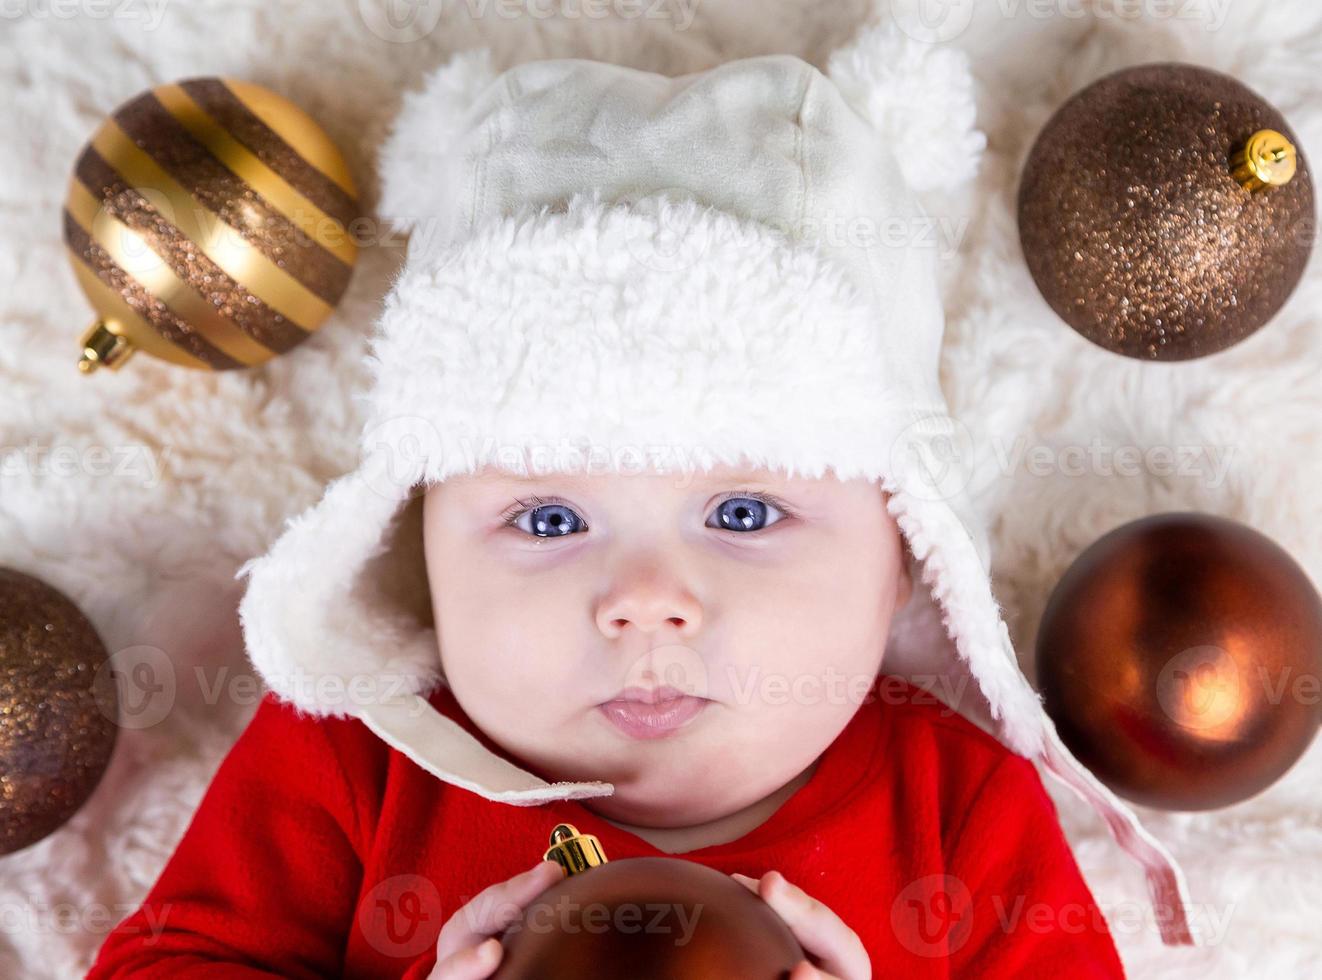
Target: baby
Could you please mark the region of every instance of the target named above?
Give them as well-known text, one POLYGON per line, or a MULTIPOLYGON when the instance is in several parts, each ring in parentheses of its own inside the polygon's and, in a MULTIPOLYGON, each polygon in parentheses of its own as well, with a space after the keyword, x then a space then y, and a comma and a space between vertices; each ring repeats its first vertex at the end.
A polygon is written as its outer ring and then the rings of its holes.
MULTIPOLYGON (((965 59, 877 24, 832 56, 825 73, 790 55, 753 57, 675 79, 582 59, 535 61, 497 74, 485 50, 456 55, 407 98, 381 156, 381 214, 412 237, 373 337, 362 460, 253 563, 240 612, 249 655, 270 691, 217 773, 186 834, 142 906, 109 936, 89 976, 243 975, 486 978, 500 966, 499 935, 563 872, 541 857, 558 822, 598 836, 609 859, 670 854, 734 875, 785 921, 806 954, 791 978, 1124 976, 1112 938, 1065 840, 1033 760, 1089 801, 1147 874, 1166 943, 1190 942, 1180 870, 1128 810, 1068 754, 1022 673, 988 580, 989 554, 959 467, 936 465, 966 433, 950 418, 938 380, 942 319, 933 249, 894 231, 922 226, 917 196, 971 176, 981 147, 965 59)), ((697 924, 679 915, 668 924, 687 942, 697 924)))
MULTIPOLYGON (((848 725, 877 676, 893 612, 912 590, 900 534, 872 480, 798 479, 722 466, 693 480, 649 473, 530 481, 496 472, 452 479, 428 491, 424 517, 426 556, 445 675, 455 700, 481 731, 531 769, 551 779, 600 779, 616 789, 587 805, 595 815, 666 853, 690 852, 743 838, 762 825, 816 773, 823 753, 848 725), (798 682, 799 695, 768 693, 787 678, 798 682)), ((561 873, 554 861, 546 863, 481 895, 442 930, 437 977, 482 977, 498 962, 500 944, 476 942, 506 920, 482 919, 480 910, 520 908, 561 873)), ((759 891, 783 914, 804 947, 820 955, 826 975, 805 964, 793 977, 868 977, 869 957, 858 937, 840 918, 774 873, 763 878, 759 891)))

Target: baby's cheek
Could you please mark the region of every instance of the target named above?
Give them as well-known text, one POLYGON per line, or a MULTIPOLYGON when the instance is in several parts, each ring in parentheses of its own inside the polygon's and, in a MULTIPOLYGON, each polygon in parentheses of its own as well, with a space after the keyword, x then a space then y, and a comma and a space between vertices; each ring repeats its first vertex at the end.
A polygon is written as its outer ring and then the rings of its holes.
POLYGON ((884 649, 884 635, 865 611, 840 605, 831 595, 811 595, 766 605, 759 615, 750 615, 731 630, 730 679, 722 678, 722 683, 751 707, 775 707, 789 703, 812 706, 847 698, 852 687, 867 688, 878 671, 884 649))
POLYGON ((544 661, 536 650, 523 643, 509 643, 500 638, 489 636, 469 647, 458 670, 462 675, 465 685, 473 697, 480 697, 494 708, 519 710, 532 702, 542 682, 541 671, 544 661))

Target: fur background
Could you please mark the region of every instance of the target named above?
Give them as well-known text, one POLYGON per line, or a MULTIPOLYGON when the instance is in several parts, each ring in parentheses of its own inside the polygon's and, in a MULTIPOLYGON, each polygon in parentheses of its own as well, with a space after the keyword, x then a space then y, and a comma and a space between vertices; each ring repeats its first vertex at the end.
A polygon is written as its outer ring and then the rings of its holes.
MULTIPOLYGON (((0 976, 75 977, 86 969, 106 932, 142 899, 182 834, 212 774, 257 703, 237 629, 234 572, 353 462, 367 330, 402 258, 402 241, 387 239, 364 251, 339 313, 308 343, 259 370, 209 376, 137 356, 121 373, 84 378, 74 368, 79 333, 92 318, 69 269, 60 237, 60 210, 75 157, 103 117, 142 89, 190 75, 232 75, 270 87, 306 108, 344 150, 369 207, 375 203, 374 155, 403 93, 452 51, 488 43, 502 66, 533 58, 578 55, 676 75, 747 55, 789 51, 818 64, 874 13, 872 0, 646 0, 630 2, 447 0, 396 6, 422 35, 405 41, 375 0, 253 0, 238 2, 15 0, 0 11, 0 365, 0 563, 38 575, 70 594, 92 618, 112 652, 140 648, 170 666, 171 708, 157 723, 123 727, 110 768, 91 799, 60 831, 0 862, 0 976)), ((1069 94, 1108 71, 1151 60, 1186 60, 1233 74, 1281 109, 1307 151, 1322 148, 1322 8, 1308 0, 949 0, 929 5, 951 40, 971 51, 981 87, 979 120, 990 144, 947 275, 949 317, 942 375, 955 415, 979 420, 979 500, 992 524, 996 586, 1020 650, 1029 651, 1048 592, 1074 556, 1105 531, 1144 514, 1185 509, 1225 514, 1263 531, 1288 549, 1318 583, 1322 569, 1322 282, 1315 259, 1292 300, 1266 329, 1221 355, 1176 365, 1144 364, 1104 353, 1069 331, 1038 297, 1019 253, 1014 208, 1018 172, 1037 129, 1069 94), (1117 455, 1155 449, 1171 453, 1130 477, 1109 472, 1117 455)), ((1085 806, 1047 780, 1084 872, 1107 917, 1132 977, 1308 977, 1322 949, 1317 923, 1322 904, 1322 745, 1317 744, 1286 777, 1251 801, 1207 814, 1139 813, 1187 869, 1197 927, 1211 931, 1212 945, 1196 950, 1163 948, 1149 920, 1141 876, 1085 806)))

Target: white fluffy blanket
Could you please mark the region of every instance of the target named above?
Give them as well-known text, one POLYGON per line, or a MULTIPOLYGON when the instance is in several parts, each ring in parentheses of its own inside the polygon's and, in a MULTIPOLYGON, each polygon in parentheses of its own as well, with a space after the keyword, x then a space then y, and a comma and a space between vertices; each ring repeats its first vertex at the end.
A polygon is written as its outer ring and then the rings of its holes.
MULTIPOLYGON (((82 377, 75 369, 78 336, 90 316, 62 252, 60 210, 73 160, 104 114, 145 88, 189 75, 234 75, 274 88, 314 114, 341 145, 372 204, 374 155, 401 94, 452 51, 487 42, 504 64, 536 57, 585 56, 677 75, 743 56, 788 50, 818 63, 872 13, 870 0, 644 0, 637 4, 576 0, 419 2, 410 6, 436 24, 411 43, 390 42, 374 0, 209 2, 16 0, 0 10, 0 307, 0 563, 33 572, 68 592, 93 618, 110 648, 156 647, 173 667, 174 708, 155 726, 122 729, 110 770, 87 805, 60 832, 0 862, 0 976, 79 976, 110 927, 142 898, 178 841, 217 765, 255 706, 236 624, 234 571, 352 462, 365 335, 402 255, 397 241, 365 250, 341 311, 312 341, 260 370, 211 376, 137 357, 122 373, 82 377)), ((934 5, 969 22, 953 41, 971 50, 982 87, 980 119, 991 143, 952 274, 944 378, 956 415, 974 414, 993 436, 981 459, 985 506, 994 526, 996 584, 1021 649, 1029 652, 1046 595, 1071 558, 1108 528, 1149 513, 1187 508, 1229 515, 1272 535, 1322 582, 1322 280, 1316 265, 1274 323, 1234 349, 1206 360, 1157 366, 1103 354, 1060 323, 1037 295, 1019 253, 1014 212, 1017 173, 1034 134, 1054 107, 1080 86, 1112 69, 1151 60, 1188 60, 1232 73, 1278 105, 1308 149, 1322 151, 1322 7, 1308 0, 988 0, 934 5), (1108 460, 1164 446, 1184 465, 1111 476, 1108 460), (1056 464, 1026 466, 1023 452, 1043 445, 1056 464)), ((1200 927, 1213 930, 1213 944, 1197 950, 1162 948, 1149 921, 1141 878, 1089 810, 1048 782, 1080 861, 1134 977, 1315 976, 1322 908, 1322 745, 1316 745, 1288 776, 1257 798, 1218 812, 1184 816, 1140 811, 1186 867, 1200 927)))

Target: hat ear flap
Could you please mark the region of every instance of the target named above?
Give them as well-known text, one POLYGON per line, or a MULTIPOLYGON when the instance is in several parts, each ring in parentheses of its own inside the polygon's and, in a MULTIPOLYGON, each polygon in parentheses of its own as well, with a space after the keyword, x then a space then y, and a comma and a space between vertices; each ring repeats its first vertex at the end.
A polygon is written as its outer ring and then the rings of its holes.
POLYGON ((1028 758, 1042 754, 1045 719, 1039 697, 1021 671, 983 563, 981 524, 968 514, 959 495, 950 499, 930 499, 922 486, 890 475, 881 478, 889 493, 888 506, 910 547, 918 575, 911 601, 901 613, 886 652, 883 670, 906 677, 955 703, 951 705, 992 732, 1016 752, 1028 758), (974 681, 974 689, 968 690, 967 680, 974 681))
POLYGON ((283 700, 310 714, 338 717, 359 714, 360 705, 429 690, 443 680, 435 631, 432 625, 417 509, 407 506, 414 494, 409 484, 386 478, 373 461, 329 484, 321 501, 288 523, 286 529, 266 555, 243 564, 236 576, 250 580, 238 610, 249 657, 268 687, 283 700))
POLYGON ((519 806, 533 806, 552 801, 591 798, 613 795, 614 785, 608 782, 594 781, 550 783, 487 749, 459 723, 439 711, 420 695, 404 696, 364 705, 361 712, 362 721, 390 747, 404 754, 422 769, 445 781, 496 802, 519 806))
POLYGON ((1143 866, 1155 908, 1172 913, 1161 924, 1162 939, 1169 945, 1194 942, 1187 916, 1188 894, 1183 872, 1170 853, 1140 824, 1132 810, 1095 778, 1064 746, 1039 696, 1022 673, 1005 620, 991 590, 986 533, 963 486, 937 487, 930 472, 905 466, 902 456, 892 456, 892 471, 881 478, 888 505, 921 567, 922 591, 898 619, 883 661, 883 672, 907 677, 992 733, 1019 755, 1041 762, 1048 773, 1093 807, 1103 817, 1114 840, 1143 866), (974 692, 962 685, 970 676, 976 685, 974 692), (945 631, 935 628, 938 617, 945 631))

